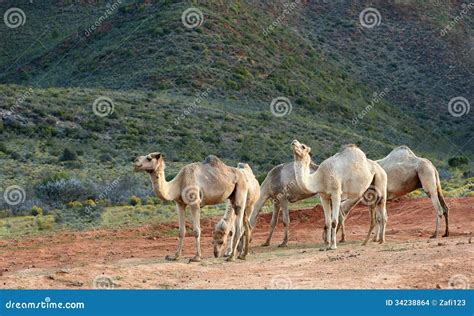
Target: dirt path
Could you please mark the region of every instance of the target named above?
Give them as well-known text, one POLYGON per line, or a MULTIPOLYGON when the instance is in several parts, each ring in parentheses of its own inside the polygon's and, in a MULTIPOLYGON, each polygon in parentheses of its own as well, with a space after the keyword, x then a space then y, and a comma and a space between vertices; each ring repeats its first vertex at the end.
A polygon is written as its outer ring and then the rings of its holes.
POLYGON ((186 237, 184 256, 179 262, 168 262, 164 260, 164 255, 174 253, 178 238, 169 236, 169 232, 178 225, 173 224, 151 225, 113 230, 101 230, 82 232, 62 232, 44 236, 0 240, 0 288, 92 288, 95 278, 97 287, 134 288, 448 288, 450 279, 458 287, 474 286, 474 249, 471 240, 474 230, 474 198, 451 198, 447 200, 450 207, 451 233, 450 238, 428 239, 434 228, 434 211, 429 199, 405 199, 388 203, 389 221, 387 227, 387 243, 383 245, 372 243, 364 247, 360 245, 368 228, 368 215, 366 207, 357 207, 346 222, 348 243, 338 245, 337 251, 321 252, 322 210, 320 206, 310 209, 290 211, 290 245, 286 249, 275 246, 282 240, 282 225, 277 227, 271 247, 258 246, 266 239, 271 213, 260 216, 253 238, 251 253, 247 261, 228 263, 221 259, 212 258, 211 232, 216 219, 207 219, 202 222, 203 235, 202 242, 204 260, 200 263, 188 264, 186 258, 194 254, 194 238, 186 237))

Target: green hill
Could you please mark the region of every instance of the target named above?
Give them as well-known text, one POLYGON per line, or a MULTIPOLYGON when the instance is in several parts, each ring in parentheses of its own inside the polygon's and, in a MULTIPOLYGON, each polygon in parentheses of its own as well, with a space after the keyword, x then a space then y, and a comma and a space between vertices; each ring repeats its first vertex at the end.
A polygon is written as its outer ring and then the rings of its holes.
MULTIPOLYGON (((4 1, 0 3, 0 14, 15 5, 25 12, 26 24, 14 29, 1 25, 0 69, 1 163, 0 181, 3 188, 15 184, 25 186, 42 203, 36 186, 56 173, 66 171, 66 176, 97 185, 120 176, 130 177, 133 184, 125 194, 150 195, 150 188, 145 176, 131 173, 130 160, 138 153, 160 151, 164 153, 172 176, 185 163, 202 159, 209 154, 216 154, 231 166, 240 161, 249 162, 260 179, 275 165, 291 159, 290 142, 294 137, 312 146, 315 160, 319 162, 336 152, 343 143, 357 143, 372 159, 382 158, 396 145, 406 144, 419 154, 431 159, 441 168, 443 177, 464 184, 460 179, 472 177, 473 134, 473 110, 457 118, 449 113, 448 104, 452 98, 461 96, 472 102, 473 51, 469 45, 473 35, 472 18, 466 16, 442 37, 441 31, 463 8, 456 2, 435 5, 428 1, 377 1, 366 3, 303 1, 134 1, 100 2, 93 5, 64 0, 33 2, 4 1), (377 8, 381 16, 381 24, 371 29, 361 26, 358 14, 368 6, 377 8), (203 14, 202 24, 196 28, 186 28, 181 20, 184 10, 196 6, 203 14), (102 117, 92 111, 95 99, 106 97, 113 103, 113 112, 102 117), (281 108, 271 109, 272 99, 286 97, 290 103, 281 108), (467 163, 449 167, 448 160, 454 157, 468 157, 467 163)), ((94 197, 94 193, 85 193, 79 198, 94 197)))

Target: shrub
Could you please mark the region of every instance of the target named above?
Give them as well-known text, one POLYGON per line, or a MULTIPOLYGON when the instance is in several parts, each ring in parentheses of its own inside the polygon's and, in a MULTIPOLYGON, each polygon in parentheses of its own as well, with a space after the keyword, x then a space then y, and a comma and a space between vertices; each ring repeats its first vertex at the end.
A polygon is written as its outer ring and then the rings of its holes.
POLYGON ((145 203, 147 205, 155 205, 159 204, 158 198, 154 197, 147 197, 145 203))
POLYGON ((88 199, 84 204, 87 206, 95 207, 97 205, 95 201, 92 199, 88 199))
POLYGON ((35 205, 33 205, 33 207, 31 209, 31 215, 34 216, 42 216, 43 214, 43 210, 39 207, 35 205))
POLYGON ((68 208, 82 207, 82 203, 78 201, 71 201, 66 204, 68 208))
POLYGON ((40 215, 37 219, 37 221, 38 229, 42 231, 48 230, 52 230, 54 226, 54 219, 50 216, 45 217, 41 216, 40 215))
POLYGON ((135 206, 140 205, 141 203, 141 199, 138 197, 134 195, 130 198, 130 205, 135 206))
POLYGON ((95 192, 90 182, 82 181, 74 177, 70 177, 63 173, 59 173, 45 179, 34 187, 36 196, 46 203, 53 206, 57 206, 65 204, 66 202, 84 200, 94 196, 95 192))
POLYGON ((448 163, 450 167, 458 167, 463 165, 467 165, 469 163, 469 159, 467 157, 463 156, 455 156, 457 157, 453 157, 448 160, 448 163))
POLYGON ((73 161, 77 160, 77 154, 74 150, 67 148, 65 148, 62 154, 59 159, 61 161, 73 161))

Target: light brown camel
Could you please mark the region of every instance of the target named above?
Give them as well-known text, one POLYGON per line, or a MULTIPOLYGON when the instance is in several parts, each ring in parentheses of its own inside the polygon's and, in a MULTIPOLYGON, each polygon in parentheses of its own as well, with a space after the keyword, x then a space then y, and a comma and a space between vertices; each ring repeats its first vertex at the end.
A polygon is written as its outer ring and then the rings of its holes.
MULTIPOLYGON (((167 182, 165 176, 165 162, 162 153, 157 152, 137 157, 134 162, 134 171, 143 171, 149 173, 154 191, 158 198, 168 201, 175 201, 179 218, 179 241, 175 256, 165 256, 169 260, 177 260, 181 254, 186 230, 185 223, 185 208, 190 205, 192 216, 193 228, 196 244, 196 256, 189 261, 201 261, 201 254, 200 239, 201 235, 200 222, 200 212, 202 206, 219 204, 229 199, 237 215, 242 213, 245 208, 248 190, 247 180, 237 168, 227 166, 216 156, 210 155, 202 162, 197 162, 184 166, 172 181, 167 182)), ((250 234, 250 229, 246 230, 246 234, 250 234)))
POLYGON ((248 191, 245 210, 238 215, 234 211, 231 204, 227 203, 226 211, 222 219, 217 223, 213 234, 214 256, 218 257, 222 256, 223 250, 226 249, 227 260, 232 261, 235 259, 236 249, 241 248, 241 254, 239 255, 239 259, 245 260, 248 253, 251 235, 242 236, 243 231, 242 226, 247 224, 250 232, 249 218, 260 195, 260 186, 258 181, 255 177, 251 167, 247 164, 243 163, 239 163, 237 169, 241 171, 248 184, 248 191), (242 241, 242 245, 238 244, 242 241), (228 243, 227 250, 226 247, 228 243))
MULTIPOLYGON (((431 238, 437 238, 439 231, 440 219, 444 214, 445 222, 445 233, 443 237, 449 236, 449 227, 448 218, 449 210, 444 199, 438 172, 436 168, 428 159, 417 157, 409 147, 405 146, 400 146, 391 151, 386 157, 376 161, 386 172, 388 177, 387 192, 387 198, 390 200, 402 196, 420 188, 431 198, 433 206, 435 210, 435 230, 431 238)), ((340 225, 342 233, 342 237, 341 241, 345 241, 345 233, 344 220, 347 216, 350 210, 343 212, 341 211, 340 225)), ((377 241, 377 233, 375 239, 377 241)))
POLYGON ((370 206, 371 223, 367 236, 364 242, 366 244, 375 225, 375 210, 379 214, 381 220, 380 239, 381 243, 385 241, 385 227, 387 219, 386 207, 386 196, 387 176, 384 170, 375 162, 366 158, 364 152, 354 145, 348 145, 340 152, 322 162, 314 173, 310 173, 310 155, 311 147, 294 140, 292 144, 295 166, 295 173, 298 184, 309 193, 315 194, 319 193, 324 211, 326 236, 324 239, 326 243, 326 249, 336 249, 336 230, 338 223, 340 209, 350 209, 362 199, 367 192, 372 191, 369 195, 375 193, 370 206))
MULTIPOLYGON (((284 237, 282 242, 278 247, 286 247, 288 242, 289 228, 289 203, 293 203, 314 196, 314 194, 309 193, 296 184, 294 161, 274 166, 268 173, 261 186, 260 193, 260 197, 256 203, 250 219, 250 224, 252 229, 255 227, 257 218, 263 206, 268 199, 273 199, 273 211, 270 230, 268 237, 262 246, 269 246, 279 216, 281 210, 284 227, 284 237)), ((310 165, 310 172, 316 171, 318 166, 311 162, 310 165)))

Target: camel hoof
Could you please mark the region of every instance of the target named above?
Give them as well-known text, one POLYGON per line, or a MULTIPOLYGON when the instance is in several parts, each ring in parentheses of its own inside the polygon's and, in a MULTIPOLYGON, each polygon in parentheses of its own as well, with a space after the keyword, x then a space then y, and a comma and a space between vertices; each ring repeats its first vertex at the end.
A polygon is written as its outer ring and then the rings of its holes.
POLYGON ((444 233, 446 234, 442 235, 442 237, 449 237, 449 233, 444 233))
POLYGON ((196 256, 192 258, 190 258, 188 263, 197 262, 201 262, 201 257, 197 256, 196 256))
POLYGON ((263 247, 267 247, 270 246, 270 242, 266 241, 268 242, 266 242, 260 245, 263 247))
POLYGON ((287 247, 287 245, 288 247, 287 242, 285 242, 280 244, 279 243, 278 247, 287 247))
POLYGON ((437 238, 437 235, 435 234, 433 235, 431 235, 430 238, 433 239, 437 238))
POLYGON ((237 257, 239 258, 237 259, 242 260, 246 260, 246 256, 242 255, 241 255, 237 257))
POLYGON ((380 244, 384 244, 386 242, 384 240, 380 240, 379 243, 380 244))
POLYGON ((179 256, 173 256, 167 255, 165 258, 166 260, 171 261, 177 261, 179 258, 179 256))
POLYGON ((367 242, 364 242, 360 245, 365 246, 366 246, 367 242))
POLYGON ((335 250, 338 248, 335 246, 330 246, 332 247, 328 247, 327 250, 335 250))
POLYGON ((347 241, 344 239, 342 239, 338 242, 340 243, 344 243, 347 241))
POLYGON ((234 262, 235 260, 235 258, 231 256, 230 256, 226 258, 226 261, 229 262, 234 262))
POLYGON ((325 247, 321 247, 323 248, 319 248, 319 251, 325 251, 328 249, 325 247))

